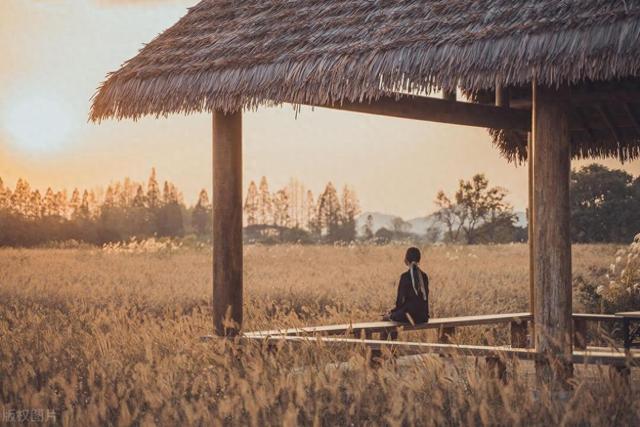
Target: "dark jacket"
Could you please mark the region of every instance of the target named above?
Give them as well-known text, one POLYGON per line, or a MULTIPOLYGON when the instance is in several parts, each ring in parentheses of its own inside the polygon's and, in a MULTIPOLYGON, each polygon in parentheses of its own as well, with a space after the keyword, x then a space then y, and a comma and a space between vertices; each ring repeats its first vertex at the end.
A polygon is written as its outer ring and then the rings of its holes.
POLYGON ((391 312, 391 319, 400 322, 411 322, 406 314, 409 314, 414 323, 423 323, 428 321, 429 317, 428 303, 429 289, 429 283, 427 274, 422 271, 417 267, 414 271, 415 286, 418 292, 417 294, 414 288, 409 270, 402 274, 399 281, 395 308, 391 312), (426 298, 422 294, 419 283, 419 280, 416 273, 421 274, 423 279, 426 293, 426 298))

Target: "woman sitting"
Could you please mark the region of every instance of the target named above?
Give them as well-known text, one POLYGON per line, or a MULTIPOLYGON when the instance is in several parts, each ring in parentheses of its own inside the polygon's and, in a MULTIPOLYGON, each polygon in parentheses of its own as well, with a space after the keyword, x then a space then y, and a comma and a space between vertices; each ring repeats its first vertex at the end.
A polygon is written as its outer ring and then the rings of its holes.
POLYGON ((428 322, 429 316, 428 303, 429 287, 428 275, 418 267, 421 257, 420 249, 412 247, 407 250, 405 257, 405 264, 409 267, 408 271, 402 274, 399 281, 395 308, 383 316, 383 320, 391 320, 399 322, 405 322, 413 324, 428 322))

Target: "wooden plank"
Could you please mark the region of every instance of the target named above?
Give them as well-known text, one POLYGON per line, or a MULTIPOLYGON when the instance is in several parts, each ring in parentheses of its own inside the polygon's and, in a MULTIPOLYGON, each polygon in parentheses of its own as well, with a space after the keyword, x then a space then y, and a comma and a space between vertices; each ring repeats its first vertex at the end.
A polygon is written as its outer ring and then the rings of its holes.
POLYGON ((313 106, 348 111, 419 120, 470 126, 487 128, 520 130, 529 131, 531 127, 531 115, 527 111, 481 104, 446 100, 428 97, 396 94, 383 96, 377 100, 369 102, 347 102, 331 104, 313 105, 313 106))
POLYGON ((213 115, 213 312, 215 332, 219 335, 235 335, 241 327, 243 318, 243 263, 242 222, 242 112, 226 114, 216 111, 213 115))
MULTIPOLYGON (((559 95, 556 90, 540 88, 534 82, 533 87, 534 106, 533 110, 534 178, 535 183, 534 192, 534 229, 535 331, 535 347, 537 351, 547 355, 549 359, 561 361, 569 360, 572 353, 572 300, 569 186, 570 164, 571 157, 568 118, 568 105, 558 100, 559 95)), ((538 374, 541 379, 548 380, 552 377, 565 385, 572 372, 571 363, 553 363, 553 370, 549 370, 550 364, 539 364, 538 374)))
POLYGON ((599 321, 615 322, 623 320, 618 315, 604 314, 577 313, 574 313, 573 316, 574 319, 582 319, 588 321, 596 321, 601 322, 599 321))
POLYGON ((406 331, 428 329, 438 329, 442 327, 470 326, 492 324, 506 323, 514 321, 526 322, 532 318, 530 313, 523 312, 517 313, 490 315, 467 316, 447 318, 430 319, 428 323, 413 325, 390 321, 365 322, 333 325, 279 329, 262 331, 246 332, 245 336, 299 335, 310 334, 336 335, 340 334, 344 334, 348 332, 357 335, 362 331, 379 332, 386 331, 401 330, 406 331))
MULTIPOLYGON (((529 360, 536 360, 543 356, 533 349, 519 348, 514 348, 507 346, 493 346, 467 345, 444 343, 432 343, 401 341, 369 340, 354 338, 285 336, 274 336, 270 337, 241 337, 240 341, 251 342, 261 345, 275 345, 282 343, 335 346, 345 348, 364 347, 374 350, 381 351, 385 349, 391 352, 399 352, 404 355, 411 354, 434 354, 452 356, 460 356, 514 358, 529 360)), ((591 347, 584 350, 574 351, 569 358, 574 363, 595 364, 639 367, 640 363, 640 352, 633 352, 626 354, 622 349, 598 348, 591 347)))

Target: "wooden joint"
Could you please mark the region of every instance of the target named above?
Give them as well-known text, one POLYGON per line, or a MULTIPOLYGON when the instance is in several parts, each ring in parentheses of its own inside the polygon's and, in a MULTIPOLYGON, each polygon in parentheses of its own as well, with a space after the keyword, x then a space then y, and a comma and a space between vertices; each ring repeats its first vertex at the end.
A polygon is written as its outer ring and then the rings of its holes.
POLYGON ((512 348, 529 348, 528 329, 528 322, 524 321, 511 321, 510 324, 510 330, 511 344, 512 348))
POLYGON ((573 319, 574 333, 574 345, 576 349, 586 349, 587 345, 587 323, 585 319, 575 318, 573 319))
POLYGON ((441 327, 438 331, 438 342, 441 343, 451 343, 452 339, 455 334, 455 327, 441 327))

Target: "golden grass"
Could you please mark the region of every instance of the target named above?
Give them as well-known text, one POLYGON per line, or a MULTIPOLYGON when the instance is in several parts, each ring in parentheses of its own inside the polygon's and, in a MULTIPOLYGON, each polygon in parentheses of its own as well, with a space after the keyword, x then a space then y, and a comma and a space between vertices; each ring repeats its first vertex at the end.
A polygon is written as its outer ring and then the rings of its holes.
MULTIPOLYGON (((286 424, 340 425, 573 424, 638 424, 638 389, 626 387, 602 369, 578 370, 574 391, 563 400, 532 383, 527 366, 508 366, 513 379, 505 386, 486 375, 482 363, 469 358, 452 361, 430 356, 409 365, 386 363, 379 369, 370 369, 361 350, 338 354, 320 345, 267 353, 256 347, 241 348, 225 341, 201 342, 198 337, 211 333, 211 252, 187 250, 171 254, 114 255, 98 250, 26 250, 0 249, 0 416, 19 409, 55 409, 58 423, 73 425, 115 424, 120 425, 255 425, 286 424), (335 368, 335 363, 348 360, 348 368, 335 368)), ((354 247, 248 246, 246 250, 245 329, 372 320, 393 304, 396 278, 403 270, 403 247, 354 247)), ((432 314, 438 317, 528 310, 527 248, 523 245, 480 247, 435 247, 425 249, 426 269, 430 273, 432 314)), ((606 267, 616 252, 615 246, 575 246, 574 273, 584 273, 592 266, 606 267)), ((504 340, 504 330, 488 328, 470 328, 457 338, 466 342, 491 342, 504 340)))

